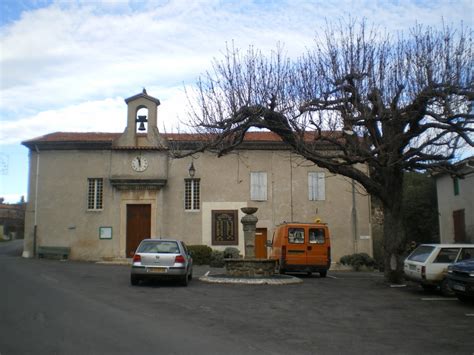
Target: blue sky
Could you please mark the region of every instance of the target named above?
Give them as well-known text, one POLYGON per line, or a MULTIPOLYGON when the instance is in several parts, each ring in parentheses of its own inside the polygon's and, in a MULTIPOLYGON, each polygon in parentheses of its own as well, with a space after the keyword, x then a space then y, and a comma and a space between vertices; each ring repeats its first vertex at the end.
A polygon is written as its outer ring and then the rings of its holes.
POLYGON ((1 0, 0 8, 0 197, 5 197, 7 202, 15 202, 27 194, 28 150, 20 145, 21 141, 56 131, 122 132, 125 126, 126 110, 124 99, 140 92, 145 86, 149 94, 160 99, 159 118, 159 129, 169 131, 185 130, 185 106, 184 87, 193 84, 199 75, 209 68, 212 58, 220 56, 227 43, 233 41, 238 48, 245 48, 252 45, 266 51, 273 49, 278 42, 283 43, 290 56, 297 56, 313 43, 316 32, 326 19, 334 19, 343 16, 363 17, 389 31, 405 31, 417 22, 437 27, 443 22, 459 24, 461 20, 472 26, 474 7, 472 1, 410 1, 406 0, 390 1, 360 0, 356 1, 250 0, 233 1, 199 0, 165 1, 83 0, 1 0))

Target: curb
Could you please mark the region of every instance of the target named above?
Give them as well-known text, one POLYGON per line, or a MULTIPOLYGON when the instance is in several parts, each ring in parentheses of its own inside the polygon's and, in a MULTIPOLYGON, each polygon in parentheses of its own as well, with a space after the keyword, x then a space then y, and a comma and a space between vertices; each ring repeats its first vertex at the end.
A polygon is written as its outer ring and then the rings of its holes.
POLYGON ((207 272, 205 275, 199 278, 200 281, 209 283, 224 284, 231 284, 254 285, 282 285, 299 284, 303 283, 303 280, 296 277, 291 276, 287 275, 279 275, 272 278, 242 278, 230 277, 222 274, 216 275, 210 275, 207 272))

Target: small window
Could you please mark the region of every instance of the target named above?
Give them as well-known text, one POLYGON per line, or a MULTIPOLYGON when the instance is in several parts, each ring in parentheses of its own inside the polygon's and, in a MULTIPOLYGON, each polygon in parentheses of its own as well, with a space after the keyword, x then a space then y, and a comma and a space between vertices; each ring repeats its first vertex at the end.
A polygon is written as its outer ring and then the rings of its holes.
POLYGON ((422 245, 418 247, 408 256, 408 260, 412 261, 421 262, 425 262, 431 254, 435 248, 432 246, 424 246, 422 245))
POLYGON ((250 199, 254 201, 267 201, 267 172, 251 172, 251 184, 250 188, 251 192, 250 195, 250 199))
POLYGON ((200 179, 185 179, 185 211, 196 211, 200 209, 200 179))
POLYGON ((304 229, 300 228, 289 228, 288 231, 288 239, 289 243, 296 244, 303 244, 304 242, 304 229))
POLYGON ((325 242, 325 233, 324 229, 310 229, 309 232, 309 243, 312 244, 324 244, 325 242))
POLYGON ((459 187, 459 179, 458 177, 454 177, 453 180, 453 186, 454 194, 455 196, 459 195, 460 190, 459 187))
POLYGON ((310 201, 321 201, 325 200, 325 172, 308 172, 308 189, 309 197, 308 197, 310 201))
POLYGON ((442 248, 439 253, 434 262, 435 263, 454 263, 459 252, 459 248, 442 248))
POLYGON ((101 210, 103 207, 103 178, 88 178, 88 210, 101 210))

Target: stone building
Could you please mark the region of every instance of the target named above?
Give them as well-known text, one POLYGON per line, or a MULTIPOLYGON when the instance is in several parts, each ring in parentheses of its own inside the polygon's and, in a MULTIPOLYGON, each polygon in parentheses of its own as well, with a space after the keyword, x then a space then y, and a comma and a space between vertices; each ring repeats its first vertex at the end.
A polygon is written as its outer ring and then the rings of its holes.
POLYGON ((70 248, 70 259, 93 260, 130 257, 141 239, 148 237, 172 237, 182 239, 189 245, 204 244, 220 250, 233 245, 244 252, 243 233, 240 221, 243 215, 240 209, 247 206, 258 207, 256 252, 258 257, 266 257, 265 240, 271 239, 274 227, 285 221, 311 222, 317 217, 328 224, 332 233, 332 252, 334 261, 338 261, 341 256, 358 252, 372 253, 369 198, 348 179, 330 173, 299 157, 270 132, 249 132, 240 148, 220 158, 210 153, 200 153, 183 159, 173 159, 171 152, 177 150, 184 151, 194 148, 199 142, 199 137, 191 134, 160 134, 157 129, 159 100, 148 95, 145 91, 125 100, 128 107, 127 124, 123 133, 54 133, 23 142, 29 149, 30 158, 28 207, 26 217, 24 257, 33 257, 38 246, 58 246, 70 248))
POLYGON ((8 204, 4 203, 4 199, 0 197, 0 238, 4 239, 17 238, 23 238, 24 229, 25 223, 25 214, 26 204, 24 201, 14 204, 8 204))
POLYGON ((474 156, 458 162, 455 166, 457 170, 462 174, 462 178, 443 173, 435 175, 437 190, 440 233, 440 239, 442 243, 474 243, 474 156))

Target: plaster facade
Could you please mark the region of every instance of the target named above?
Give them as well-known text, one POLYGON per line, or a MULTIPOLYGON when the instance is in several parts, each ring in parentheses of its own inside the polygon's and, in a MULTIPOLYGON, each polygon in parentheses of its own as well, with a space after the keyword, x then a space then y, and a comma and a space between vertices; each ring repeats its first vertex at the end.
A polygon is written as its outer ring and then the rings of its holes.
POLYGON ((30 150, 29 190, 26 216, 24 257, 33 257, 38 246, 70 246, 70 258, 78 260, 97 260, 126 257, 127 229, 127 207, 134 204, 151 206, 151 236, 179 238, 189 245, 205 244, 222 251, 226 246, 212 244, 212 210, 238 210, 238 249, 244 254, 244 236, 240 220, 243 216, 240 207, 257 207, 258 228, 266 228, 270 240, 275 226, 286 221, 312 222, 317 217, 329 225, 332 235, 332 249, 333 261, 338 261, 341 256, 358 252, 372 253, 370 218, 370 200, 359 186, 355 190, 351 181, 341 176, 334 175, 299 157, 280 142, 276 136, 268 132, 252 132, 239 149, 220 158, 211 153, 200 153, 183 159, 173 159, 168 146, 185 150, 196 141, 196 136, 183 134, 159 134, 156 127, 156 111, 159 101, 143 93, 126 100, 128 107, 127 126, 123 134, 105 133, 55 133, 23 142, 30 150), (189 169, 191 162, 195 168, 194 179, 199 181, 200 192, 199 209, 185 210, 185 180, 190 178, 189 169), (324 172, 325 199, 316 201, 309 200, 308 173, 324 172), (257 201, 250 198, 252 172, 266 172, 267 200, 257 201), (102 208, 94 210, 88 208, 88 179, 99 179, 103 181, 102 208), (152 120, 148 121, 148 131, 145 135, 137 131, 135 116, 142 106, 147 107, 152 120), (136 156, 149 162, 147 168, 140 172, 133 169, 131 163, 136 156), (111 230, 111 238, 101 239, 99 230, 105 227, 111 230))

